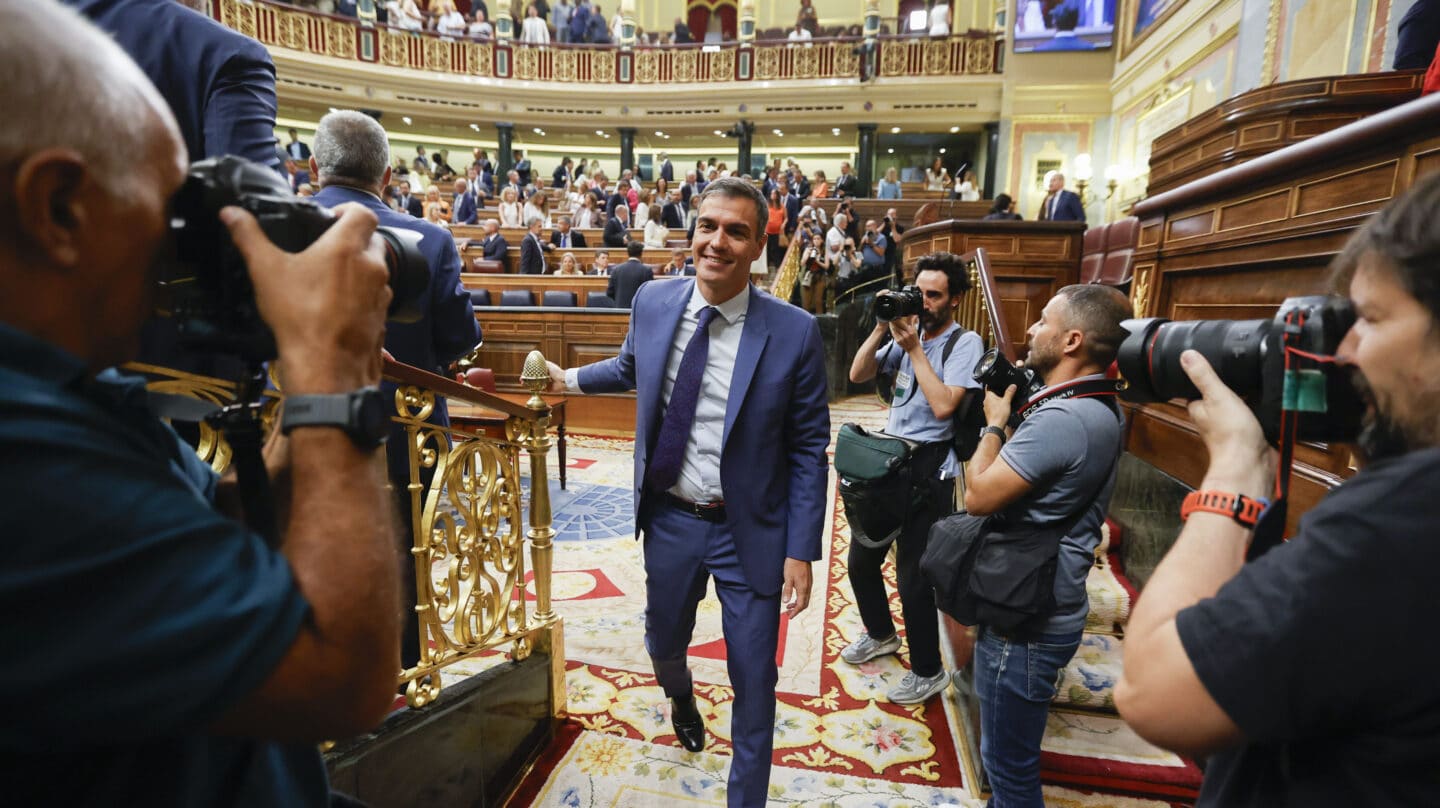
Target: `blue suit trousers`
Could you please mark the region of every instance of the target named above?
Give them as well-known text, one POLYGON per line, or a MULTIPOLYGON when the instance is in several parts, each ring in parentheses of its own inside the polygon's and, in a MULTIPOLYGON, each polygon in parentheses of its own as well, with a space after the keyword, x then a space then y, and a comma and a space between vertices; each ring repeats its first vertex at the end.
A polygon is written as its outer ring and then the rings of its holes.
POLYGON ((766 802, 773 743, 780 595, 762 596, 749 587, 735 550, 734 538, 728 525, 708 522, 663 504, 656 504, 643 522, 647 593, 645 642, 660 686, 669 698, 688 698, 694 682, 687 661, 698 603, 706 593, 708 579, 713 576, 722 609, 723 634, 726 640, 728 673, 735 693, 732 716, 733 756, 727 786, 729 808, 763 808, 766 802))

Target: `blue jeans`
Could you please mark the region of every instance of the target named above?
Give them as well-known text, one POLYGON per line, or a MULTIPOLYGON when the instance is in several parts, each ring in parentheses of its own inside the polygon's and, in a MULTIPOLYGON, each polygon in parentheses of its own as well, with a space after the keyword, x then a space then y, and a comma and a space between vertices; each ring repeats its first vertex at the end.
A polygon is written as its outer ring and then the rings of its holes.
POLYGON ((1082 637, 1082 631, 1066 634, 1042 634, 1033 642, 1017 642, 998 635, 988 628, 982 628, 974 651, 975 687, 981 714, 981 756, 992 793, 989 808, 1044 808, 1040 780, 1040 753, 1050 704, 1055 694, 1059 673, 1075 654, 1082 637))

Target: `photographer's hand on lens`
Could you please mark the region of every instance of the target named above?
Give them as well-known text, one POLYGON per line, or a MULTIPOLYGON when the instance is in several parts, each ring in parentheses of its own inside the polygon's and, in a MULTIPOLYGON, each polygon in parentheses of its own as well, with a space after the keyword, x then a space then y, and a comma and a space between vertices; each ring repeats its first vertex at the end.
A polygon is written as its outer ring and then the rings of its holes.
POLYGON ((1012 403, 1017 390, 1016 385, 1010 385, 1003 396, 998 395, 986 389, 983 407, 987 425, 1005 429, 1008 425, 1012 412, 1012 403))
POLYGON ((890 321, 889 326, 893 339, 897 346, 908 353, 920 348, 922 344, 918 331, 918 316, 910 316, 890 321))
POLYGON ((223 209, 220 214, 248 268, 260 314, 274 333, 281 361, 280 369, 286 394, 327 394, 348 392, 379 383, 386 313, 392 296, 382 243, 373 237, 378 222, 374 214, 359 205, 345 204, 334 209, 338 221, 319 240, 301 253, 287 253, 269 241, 252 215, 236 206, 223 209))
POLYGON ((1265 439, 1262 429, 1251 408, 1222 382, 1205 357, 1197 351, 1187 350, 1181 356, 1181 365, 1203 397, 1188 403, 1188 412, 1196 424, 1210 457, 1209 469, 1203 487, 1252 496, 1265 496, 1273 479, 1277 455, 1265 439))

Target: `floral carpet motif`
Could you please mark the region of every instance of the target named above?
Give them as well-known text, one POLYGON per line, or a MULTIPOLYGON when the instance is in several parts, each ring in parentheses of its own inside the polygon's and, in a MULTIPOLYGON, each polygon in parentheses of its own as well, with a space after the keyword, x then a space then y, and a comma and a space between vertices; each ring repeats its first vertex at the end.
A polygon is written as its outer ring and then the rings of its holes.
MULTIPOLYGON (((699 708, 710 736, 703 754, 682 751, 670 728, 669 703, 655 683, 643 645, 644 575, 641 543, 634 540, 633 520, 620 524, 617 514, 629 514, 632 441, 570 434, 568 493, 552 488, 557 530, 563 531, 554 553, 554 607, 565 618, 569 735, 521 792, 514 805, 577 806, 723 805, 733 694, 729 687, 718 601, 712 592, 700 603, 690 657, 699 708)), ((962 779, 955 734, 941 696, 914 707, 889 704, 882 696, 908 669, 908 650, 855 667, 838 659, 839 652, 863 630, 845 572, 849 532, 832 480, 825 557, 815 563, 811 607, 792 621, 782 621, 771 805, 844 806, 977 806, 962 779)), ((1056 760, 1096 753, 1104 744, 1098 724, 1079 728, 1063 722, 1051 728, 1045 751, 1056 760)), ((1101 613, 1087 638, 1106 639, 1129 611, 1127 588, 1107 569, 1097 568, 1090 585, 1110 593, 1113 607, 1101 613)), ((852 421, 874 429, 884 428, 885 409, 871 396, 832 404, 832 427, 852 421)), ((1166 803, 1126 800, 1047 788, 1047 804, 1074 806, 1160 806, 1166 803)), ((1116 756, 1132 763, 1167 765, 1152 755, 1166 753, 1125 743, 1116 756)), ((893 588, 893 564, 884 566, 898 622, 899 606, 893 588)), ((462 664, 477 669, 504 657, 496 654, 462 664)))

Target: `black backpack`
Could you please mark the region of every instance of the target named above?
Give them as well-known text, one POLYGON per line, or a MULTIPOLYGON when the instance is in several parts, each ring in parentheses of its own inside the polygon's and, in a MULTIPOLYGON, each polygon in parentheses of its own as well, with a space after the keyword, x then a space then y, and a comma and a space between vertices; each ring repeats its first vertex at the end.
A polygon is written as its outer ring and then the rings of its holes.
MULTIPOLYGON (((983 408, 984 388, 967 391, 960 404, 952 414, 952 446, 958 461, 967 462, 979 444, 980 432, 986 424, 983 408)), ((886 404, 893 406, 895 373, 878 373, 876 379, 877 393, 886 404)), ((958 339, 968 332, 963 326, 958 326, 947 338, 942 355, 941 367, 936 372, 944 383, 944 369, 958 339)))

